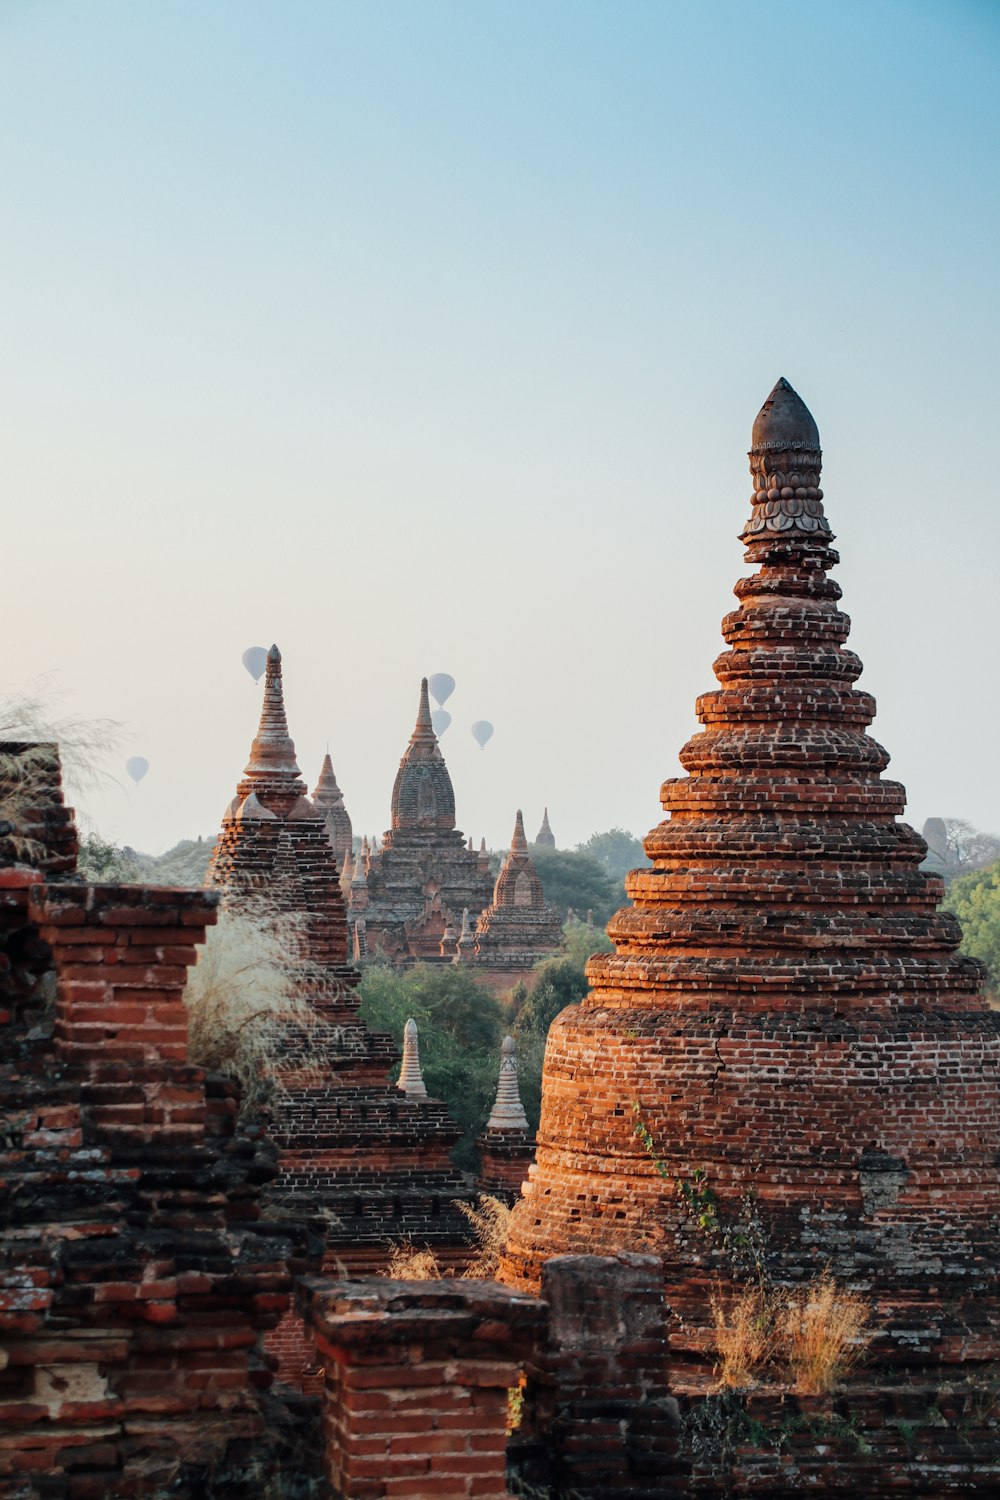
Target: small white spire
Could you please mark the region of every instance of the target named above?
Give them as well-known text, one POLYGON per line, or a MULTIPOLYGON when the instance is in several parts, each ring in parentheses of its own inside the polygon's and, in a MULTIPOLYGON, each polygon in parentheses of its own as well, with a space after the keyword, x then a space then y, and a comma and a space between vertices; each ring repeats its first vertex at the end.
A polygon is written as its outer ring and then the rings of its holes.
POLYGON ((502 1044, 498 1087, 493 1109, 487 1124, 487 1130, 528 1130, 528 1123, 520 1097, 517 1076, 517 1064, 515 1044, 512 1035, 507 1035, 502 1044))
POLYGON ((400 1075, 397 1087, 409 1098, 419 1099, 428 1097, 422 1077, 419 1060, 418 1031, 415 1020, 410 1017, 405 1024, 402 1062, 400 1075))

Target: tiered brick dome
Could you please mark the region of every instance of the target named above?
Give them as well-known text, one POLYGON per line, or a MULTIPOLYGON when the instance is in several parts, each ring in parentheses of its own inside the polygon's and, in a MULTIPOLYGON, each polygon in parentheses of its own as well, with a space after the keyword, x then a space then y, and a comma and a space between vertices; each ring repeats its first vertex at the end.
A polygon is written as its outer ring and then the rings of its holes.
POLYGON ((793 1280, 827 1263, 876 1298, 888 1349, 896 1359, 980 1360, 1000 1353, 996 1281, 1000 1252, 1000 1020, 980 998, 981 967, 958 954, 959 924, 938 908, 943 882, 919 869, 925 842, 901 822, 905 790, 881 777, 889 755, 864 732, 876 712, 873 697, 854 687, 862 663, 845 645, 850 626, 829 571, 838 560, 823 510, 817 425, 792 388, 780 380, 754 424, 752 516, 741 537, 756 571, 735 587, 740 606, 722 622, 727 647, 714 664, 720 687, 697 700, 701 730, 680 752, 686 777, 665 782, 661 798, 668 817, 644 841, 653 868, 632 872, 625 885, 633 903, 608 924, 615 952, 590 959, 588 997, 556 1018, 547 1046, 537 1164, 515 1217, 504 1273, 509 1281, 537 1284, 540 1262, 554 1254, 612 1245, 662 1252, 679 1346, 699 1347, 711 1259, 674 1186, 703 1168, 726 1217, 749 1188, 756 1197, 774 1273, 793 1280), (657 1144, 663 1176, 634 1134, 636 1105, 657 1144))

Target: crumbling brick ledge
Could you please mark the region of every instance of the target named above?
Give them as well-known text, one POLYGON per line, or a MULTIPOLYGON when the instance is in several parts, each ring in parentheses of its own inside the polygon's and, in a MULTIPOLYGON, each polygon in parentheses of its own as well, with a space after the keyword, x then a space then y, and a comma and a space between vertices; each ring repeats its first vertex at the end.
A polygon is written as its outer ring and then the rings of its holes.
POLYGON ((538 1299, 491 1282, 450 1278, 438 1281, 397 1282, 379 1278, 341 1283, 305 1277, 299 1286, 299 1304, 324 1367, 323 1414, 327 1474, 336 1500, 379 1500, 390 1497, 463 1496, 486 1500, 506 1500, 506 1437, 509 1391, 518 1386, 522 1369, 543 1334, 547 1308, 538 1299))

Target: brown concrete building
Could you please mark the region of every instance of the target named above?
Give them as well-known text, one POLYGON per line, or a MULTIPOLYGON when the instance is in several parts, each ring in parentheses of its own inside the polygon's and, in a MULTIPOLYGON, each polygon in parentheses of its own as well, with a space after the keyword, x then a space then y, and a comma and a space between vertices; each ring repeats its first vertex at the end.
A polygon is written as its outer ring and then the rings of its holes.
POLYGON ((738 605, 722 622, 726 648, 714 663, 720 687, 697 700, 702 728, 680 752, 686 777, 667 779, 661 791, 667 818, 644 841, 653 868, 632 872, 625 885, 632 902, 608 924, 615 951, 589 960, 589 997, 558 1016, 548 1038, 537 1159, 526 1195, 516 1209, 504 1275, 516 1286, 537 1286, 541 1264, 551 1255, 607 1247, 653 1250, 663 1258, 674 1358, 704 1359, 709 1287, 719 1269, 675 1187, 703 1169, 721 1220, 736 1222, 748 1191, 761 1221, 770 1275, 794 1283, 823 1266, 870 1298, 879 1335, 871 1360, 881 1370, 935 1370, 935 1379, 985 1379, 999 1356, 1000 1019, 980 997, 981 965, 958 954, 959 926, 940 906, 942 879, 919 869, 926 845, 904 822, 902 785, 881 778, 890 757, 865 731, 875 712, 874 698, 854 686, 862 663, 845 645, 850 626, 830 571, 838 561, 823 505, 818 428, 800 398, 780 380, 753 425, 751 516, 741 535, 753 572, 736 585, 738 605), (651 1133, 658 1164, 635 1135, 637 1115, 651 1133))
MULTIPOLYGON (((426 679, 422 680, 417 721, 395 779, 391 803, 391 826, 384 836, 381 848, 371 854, 366 871, 363 913, 368 953, 381 952, 395 964, 450 961, 451 954, 441 950, 447 928, 460 931, 463 908, 477 915, 489 903, 491 884, 488 871, 455 825, 455 800, 451 780, 432 725, 426 679)), ((355 907, 352 884, 352 919, 363 910, 355 907)))

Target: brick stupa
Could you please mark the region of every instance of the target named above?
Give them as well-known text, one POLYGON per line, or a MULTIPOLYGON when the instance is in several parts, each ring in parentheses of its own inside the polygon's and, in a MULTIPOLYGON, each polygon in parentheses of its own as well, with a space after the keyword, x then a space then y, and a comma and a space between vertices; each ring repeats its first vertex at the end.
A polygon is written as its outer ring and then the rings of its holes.
POLYGON ((329 1258, 352 1272, 380 1268, 395 1240, 408 1239, 431 1244, 446 1260, 464 1252, 467 1236, 453 1200, 470 1196, 449 1154, 460 1133, 439 1101, 412 1102, 388 1083, 388 1072, 400 1055, 389 1036, 370 1032, 359 1018, 358 971, 348 960, 346 911, 324 813, 305 794, 285 716, 280 653, 273 646, 268 654, 263 710, 247 768, 224 818, 207 879, 237 901, 248 893, 305 921, 304 935, 293 925, 290 940, 300 946, 288 956, 301 975, 301 992, 315 1015, 306 1022, 290 1019, 277 1077, 272 1134, 280 1148, 280 1172, 273 1190, 286 1211, 327 1216, 329 1258))
POLYGON ((381 849, 372 852, 367 868, 364 912, 368 952, 379 951, 396 964, 450 961, 450 954, 442 952, 442 940, 450 926, 458 932, 464 907, 477 915, 489 903, 492 884, 489 873, 456 826, 455 799, 451 779, 434 731, 429 706, 427 680, 422 680, 416 724, 396 776, 391 799, 391 826, 384 836, 381 849))
POLYGON ((844 646, 851 626, 829 571, 838 561, 822 502, 818 427, 800 399, 782 379, 753 424, 752 515, 742 535, 754 573, 735 586, 739 605, 722 623, 727 647, 714 664, 720 687, 697 700, 702 728, 680 752, 687 777, 666 780, 660 796, 668 816, 644 841, 653 868, 632 872, 625 885, 632 902, 608 924, 615 951, 589 960, 589 996, 560 1013, 548 1037, 536 1165, 515 1217, 503 1275, 514 1284, 537 1286, 541 1263, 550 1256, 612 1245, 662 1254, 675 1351, 705 1349, 708 1294, 716 1266, 674 1185, 703 1168, 723 1221, 737 1221, 741 1196, 752 1189, 774 1276, 793 1282, 824 1267, 871 1298, 879 1340, 872 1356, 881 1369, 922 1366, 969 1375, 1000 1354, 997 1273, 1000 1268, 1000 1019, 980 998, 981 967, 958 953, 958 922, 939 908, 943 882, 920 869, 925 843, 903 822, 904 787, 881 777, 889 756, 864 730, 875 714, 874 698, 854 687, 862 662, 844 646), (635 1105, 651 1133, 663 1176, 635 1134, 635 1105))
POLYGON ((518 809, 510 848, 495 882, 492 902, 481 914, 476 925, 474 945, 468 959, 463 951, 458 958, 490 971, 490 980, 506 988, 529 976, 535 963, 559 949, 562 938, 562 920, 559 913, 546 905, 542 883, 530 854, 524 830, 522 814, 518 809))

